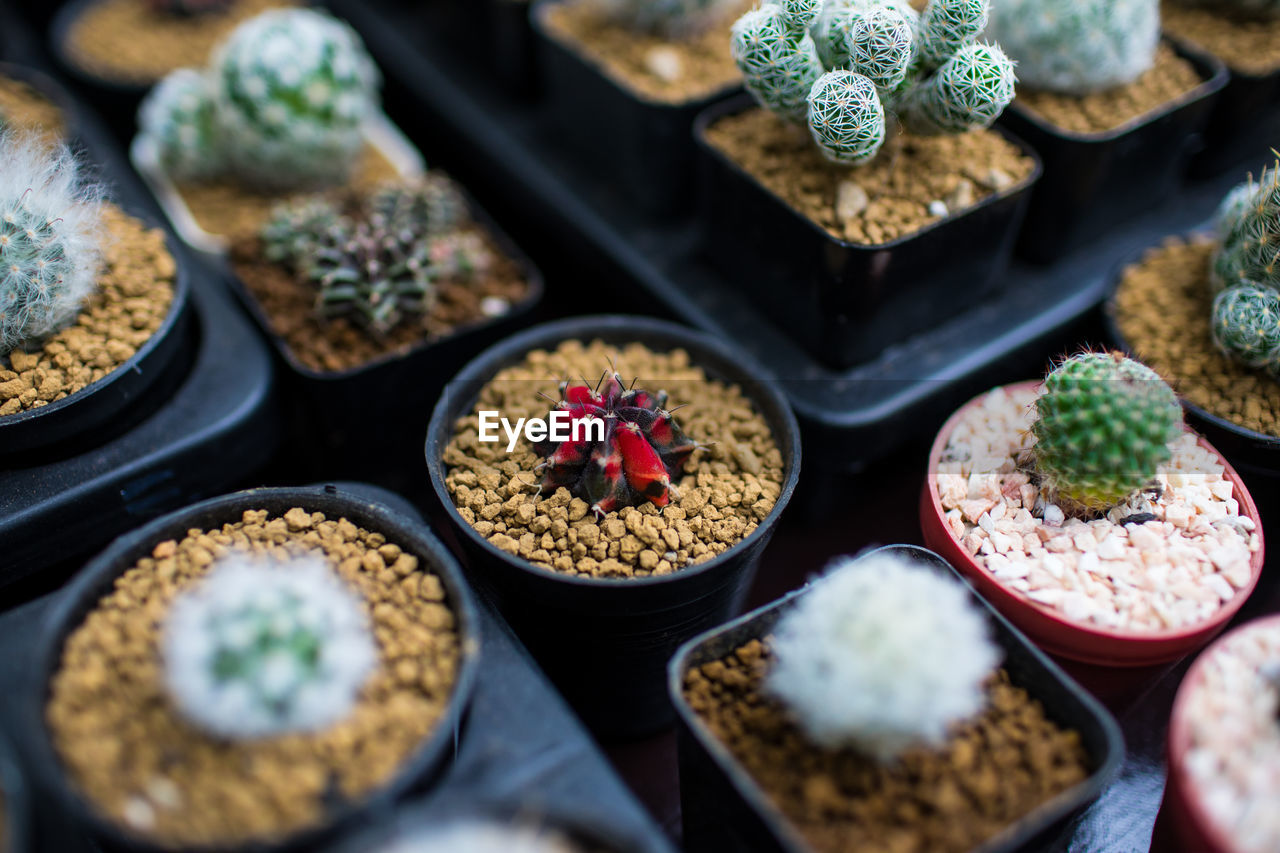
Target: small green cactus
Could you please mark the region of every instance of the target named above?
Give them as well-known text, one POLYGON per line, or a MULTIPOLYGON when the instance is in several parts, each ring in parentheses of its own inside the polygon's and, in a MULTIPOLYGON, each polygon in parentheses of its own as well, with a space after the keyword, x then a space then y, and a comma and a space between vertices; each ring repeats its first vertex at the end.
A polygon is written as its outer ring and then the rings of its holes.
POLYGON ((1246 282, 1275 289, 1280 288, 1280 161, 1270 169, 1263 171, 1261 179, 1247 198, 1240 198, 1223 215, 1220 226, 1223 233, 1221 245, 1212 260, 1211 277, 1215 290, 1246 282))
POLYGON ((989 127, 1013 99, 1015 81, 1012 71, 1012 64, 996 45, 970 44, 959 49, 935 73, 909 92, 901 116, 905 126, 917 134, 963 133, 976 127, 989 127))
POLYGON ((919 38, 919 49, 921 60, 926 67, 937 68, 942 66, 961 49, 973 43, 986 27, 989 15, 989 0, 930 0, 921 16, 919 38))
POLYGON ((1035 439, 1035 465, 1049 496, 1067 509, 1097 512, 1112 508, 1152 481, 1159 466, 1172 456, 1168 444, 1182 432, 1181 410, 1173 390, 1151 369, 1118 353, 1084 353, 1069 358, 1049 374, 1036 401, 1036 418, 1032 429, 1035 439))
POLYGON ((1219 349, 1229 357, 1249 368, 1266 370, 1273 377, 1280 379, 1280 291, 1245 283, 1226 288, 1215 297, 1212 310, 1212 337, 1219 349))
POLYGON ((867 76, 848 71, 838 71, 822 75, 809 96, 809 122, 811 133, 828 158, 834 161, 854 165, 873 159, 883 144, 886 132, 884 112, 874 84, 867 76))
POLYGON ((464 223, 470 217, 467 204, 454 182, 443 175, 432 172, 415 179, 396 183, 377 189, 369 199, 368 206, 370 220, 376 225, 391 231, 410 233, 414 239, 449 231, 464 223))
POLYGON ((419 316, 428 311, 435 296, 428 244, 399 233, 381 230, 366 222, 352 222, 348 220, 323 232, 309 253, 305 274, 317 287, 316 311, 323 317, 346 316, 376 335, 384 335, 410 316, 419 316))
POLYGON ((734 0, 600 0, 614 19, 635 30, 668 38, 684 38, 704 29, 721 16, 734 0))
POLYGON ((95 288, 102 263, 100 228, 102 216, 101 188, 82 182, 78 160, 64 147, 50 149, 35 138, 7 132, 0 136, 0 357, 49 335, 72 322, 95 288))
POLYGON ((767 4, 744 14, 733 26, 731 48, 733 58, 743 74, 745 87, 764 107, 791 121, 804 122, 809 114, 808 97, 824 68, 808 28, 816 16, 816 0, 783 0, 778 3, 767 4))
POLYGON ((213 176, 223 171, 225 166, 215 111, 214 95, 207 75, 193 69, 178 69, 167 76, 148 93, 139 109, 140 133, 153 140, 162 166, 168 175, 181 179, 193 179, 213 176))
POLYGON ((339 224, 343 218, 341 207, 335 200, 318 195, 304 198, 275 207, 260 232, 263 245, 263 255, 268 261, 289 265, 313 251, 320 236, 339 224))
POLYGON ((1160 33, 1159 0, 994 0, 990 33, 1018 64, 1019 81, 1030 88, 1081 96, 1131 83, 1153 66, 1160 33))

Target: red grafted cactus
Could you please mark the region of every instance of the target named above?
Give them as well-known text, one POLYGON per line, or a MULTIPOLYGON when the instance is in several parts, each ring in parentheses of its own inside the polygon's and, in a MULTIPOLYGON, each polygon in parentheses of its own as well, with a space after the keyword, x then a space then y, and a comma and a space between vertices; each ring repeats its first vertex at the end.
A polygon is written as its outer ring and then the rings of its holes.
POLYGON ((560 411, 569 417, 568 439, 560 441, 549 440, 535 444, 535 450, 547 459, 540 465, 543 491, 563 487, 589 504, 591 511, 599 517, 624 506, 638 506, 647 501, 661 508, 679 496, 671 482, 679 476, 697 444, 684 433, 667 408, 667 392, 653 394, 643 389, 626 387, 616 372, 604 376, 596 388, 563 382, 553 415, 560 411))

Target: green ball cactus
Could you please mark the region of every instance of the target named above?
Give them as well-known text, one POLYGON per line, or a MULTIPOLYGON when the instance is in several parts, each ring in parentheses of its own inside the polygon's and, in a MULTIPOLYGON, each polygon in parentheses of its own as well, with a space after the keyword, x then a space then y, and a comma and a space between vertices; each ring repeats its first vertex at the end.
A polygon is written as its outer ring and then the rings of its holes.
POLYGON ((1261 179, 1247 200, 1239 198, 1228 215, 1233 219, 1220 223, 1224 234, 1219 248, 1212 259, 1211 276, 1215 288, 1219 289, 1246 282, 1275 289, 1280 288, 1280 162, 1268 170, 1264 170, 1261 179))
POLYGON ((0 357, 47 336, 72 322, 95 288, 102 261, 100 227, 102 216, 100 188, 81 181, 79 163, 67 148, 50 149, 35 138, 6 133, 0 136, 0 357))
POLYGON ((923 134, 962 133, 977 127, 989 127, 1014 98, 1015 79, 1012 63, 996 45, 972 44, 962 48, 931 76, 910 92, 906 105, 901 113, 904 124, 914 132, 923 134))
POLYGON ((938 68, 963 48, 973 43, 987 26, 990 0, 930 0, 921 16, 919 46, 921 60, 927 67, 938 68))
POLYGON ((141 135, 153 141, 161 165, 168 175, 182 179, 208 177, 218 174, 224 167, 212 88, 206 75, 193 69, 179 69, 169 74, 149 92, 139 108, 139 126, 141 135))
POLYGON ((292 265, 314 250, 321 235, 338 225, 345 219, 338 201, 322 196, 310 196, 276 206, 261 229, 260 235, 263 246, 263 255, 268 261, 292 265))
POLYGON ((732 0, 605 0, 605 7, 617 21, 640 32, 652 33, 666 38, 683 38, 704 29, 717 19, 732 4, 732 0))
POLYGON ((870 80, 880 92, 892 92, 904 82, 915 58, 914 42, 915 36, 914 22, 900 10, 892 6, 876 6, 852 18, 845 39, 845 50, 850 67, 858 69, 858 74, 870 80))
POLYGON ((780 3, 770 3, 746 13, 733 25, 731 48, 733 58, 744 76, 744 85, 759 103, 789 121, 802 122, 807 119, 809 94, 824 69, 808 29, 816 16, 816 0, 784 0, 780 3))
POLYGON ((826 0, 812 27, 812 34, 820 57, 825 67, 832 70, 852 68, 854 60, 850 53, 850 43, 853 28, 867 16, 881 10, 893 12, 905 22, 910 32, 912 56, 913 60, 920 16, 907 0, 826 0))
POLYGON ((1017 62, 1019 79, 1030 88, 1073 95, 1082 95, 1114 88, 1132 82, 1153 66, 1160 33, 1159 0, 995 0, 990 33, 1017 62))
POLYGON ((1251 181, 1245 181, 1232 188, 1223 199, 1214 215, 1214 230, 1219 240, 1225 238, 1236 224, 1254 207, 1257 188, 1251 181))
POLYGON ((382 187, 375 191, 368 202, 369 218, 377 225, 394 232, 407 232, 416 238, 442 233, 456 228, 467 220, 469 213, 466 201, 453 181, 441 174, 429 173, 418 178, 382 187))
POLYGON ((1158 466, 1172 457, 1168 444, 1182 432, 1181 410, 1174 392, 1153 370, 1118 353, 1083 353, 1068 359, 1049 374, 1036 401, 1036 417, 1032 429, 1035 439, 1035 464, 1048 495, 1068 510, 1103 511, 1121 503, 1156 477, 1158 466))
POLYGON ((1280 380, 1280 291, 1247 283, 1227 288, 1215 296, 1212 311, 1212 337, 1219 349, 1229 357, 1249 368, 1264 370, 1280 380))
POLYGON ((885 116, 875 85, 868 77, 849 71, 835 71, 822 75, 809 96, 809 122, 811 133, 827 158, 840 163, 856 164, 868 161, 878 153, 885 139, 885 116))

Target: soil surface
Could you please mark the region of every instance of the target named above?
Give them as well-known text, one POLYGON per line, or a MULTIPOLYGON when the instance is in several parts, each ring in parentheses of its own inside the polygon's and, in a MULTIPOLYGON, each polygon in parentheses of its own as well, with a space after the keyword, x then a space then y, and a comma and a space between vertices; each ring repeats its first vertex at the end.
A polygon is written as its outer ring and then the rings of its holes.
POLYGON ((636 343, 619 349, 596 341, 587 344, 571 339, 552 351, 535 350, 521 363, 499 372, 483 389, 473 413, 459 420, 443 458, 449 470, 445 481, 462 517, 495 546, 550 571, 602 578, 628 578, 667 574, 711 559, 751 535, 776 504, 784 477, 783 457, 767 423, 737 386, 709 380, 682 349, 658 354, 636 343), (563 488, 539 495, 541 458, 523 435, 511 455, 506 452, 507 442, 483 443, 478 440, 478 410, 498 411, 514 425, 518 417, 546 418, 552 406, 540 393, 559 400, 558 382, 587 376, 592 386, 611 363, 626 380, 637 377, 636 387, 671 393, 670 408, 689 404, 675 413, 677 422, 691 438, 707 447, 694 451, 682 475, 673 481, 679 496, 661 509, 649 503, 614 511, 597 520, 586 503, 563 488))
POLYGON ((1146 116, 1172 108, 1184 95, 1204 82, 1192 63, 1181 57, 1166 43, 1161 43, 1157 52, 1154 66, 1132 83, 1082 97, 1027 89, 1019 89, 1016 105, 1040 116, 1060 129, 1081 134, 1103 133, 1134 123, 1146 116))
POLYGON ((1262 76, 1280 69, 1280 19, 1259 21, 1233 18, 1209 7, 1186 6, 1178 2, 1165 2, 1161 4, 1162 27, 1166 33, 1216 56, 1224 62, 1231 70, 1254 76, 1262 76))
POLYGON ((246 511, 241 521, 209 531, 191 530, 183 540, 159 542, 152 553, 122 575, 64 644, 61 666, 51 679, 46 721, 69 776, 98 811, 121 827, 168 847, 237 846, 249 841, 269 841, 324 822, 335 796, 359 800, 388 782, 433 730, 445 712, 457 677, 461 653, 456 621, 439 578, 381 534, 295 507, 283 516, 270 519, 266 511, 246 511), (365 600, 379 649, 379 661, 349 718, 325 731, 238 742, 213 739, 184 720, 166 692, 160 660, 161 623, 175 596, 205 575, 215 560, 232 549, 281 556, 320 552, 365 600))
POLYGON ((1280 438, 1280 383, 1259 371, 1252 371, 1225 356, 1216 348, 1211 335, 1212 294, 1209 282, 1210 261, 1218 244, 1205 240, 1189 242, 1176 238, 1148 251, 1140 262, 1125 269, 1115 299, 1115 315, 1120 332, 1139 359, 1159 373, 1183 397, 1207 411, 1253 431, 1280 438))
POLYGON ((65 122, 59 108, 27 83, 0 75, 0 115, 5 125, 14 127, 24 132, 35 133, 51 143, 58 141, 65 133, 65 122))
POLYGON ((892 853, 945 853, 971 850, 1044 802, 1088 777, 1087 758, 1077 732, 1063 730, 1047 718, 1043 705, 1011 682, 1003 669, 988 684, 988 709, 971 721, 956 727, 944 749, 912 749, 898 763, 882 765, 852 749, 828 750, 810 744, 783 708, 761 689, 770 662, 767 641, 752 640, 724 659, 691 669, 685 677, 685 695, 693 709, 786 818, 818 853, 841 853, 852 850, 892 853))
POLYGON ((134 355, 162 325, 172 304, 176 271, 175 261, 165 245, 163 230, 152 229, 108 203, 104 205, 104 264, 96 290, 72 325, 54 334, 28 352, 17 350, 0 359, 0 417, 43 406, 68 396, 109 375, 134 355))
POLYGON ((742 113, 724 117, 706 129, 708 141, 777 196, 837 238, 864 245, 882 244, 904 237, 1026 180, 1034 169, 1034 161, 993 130, 980 130, 958 135, 920 136, 902 134, 887 143, 880 156, 867 165, 853 168, 829 162, 823 157, 805 127, 788 124, 766 110, 754 107, 742 113), (853 184, 865 196, 864 203, 840 212, 841 186, 853 184), (947 213, 929 209, 937 201, 945 205, 947 213))

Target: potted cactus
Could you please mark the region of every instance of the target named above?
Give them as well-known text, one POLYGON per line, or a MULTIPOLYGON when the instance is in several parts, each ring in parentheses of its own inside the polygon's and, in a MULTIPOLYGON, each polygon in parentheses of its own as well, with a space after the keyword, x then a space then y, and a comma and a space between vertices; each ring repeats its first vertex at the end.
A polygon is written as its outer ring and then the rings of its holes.
POLYGON ((1214 58, 1160 41, 1159 0, 994 0, 989 32, 1017 63, 1020 92, 1002 121, 1034 147, 1044 161, 1045 175, 1035 188, 1019 244, 1019 253, 1035 261, 1050 262, 1121 224, 1158 206, 1175 191, 1226 80, 1226 72, 1214 58))
POLYGON ((987 21, 986 0, 933 0, 921 14, 902 2, 851 3, 780 0, 750 11, 733 25, 732 50, 751 96, 713 107, 699 116, 698 131, 709 189, 703 196, 709 230, 707 252, 714 265, 743 283, 777 322, 817 358, 839 368, 874 358, 886 345, 931 327, 955 312, 955 303, 929 295, 953 291, 960 281, 970 300, 983 298, 1006 259, 1027 190, 1038 172, 1036 157, 1018 143, 988 128, 1014 98, 1015 67, 998 46, 977 41, 987 21), (950 260, 943 270, 930 260, 944 255, 950 260))
POLYGON ((741 77, 727 50, 729 28, 737 14, 750 7, 750 0, 554 0, 533 7, 532 20, 539 41, 536 56, 542 75, 548 111, 552 114, 559 144, 579 162, 611 175, 609 189, 650 214, 668 215, 685 212, 692 204, 695 152, 689 132, 697 113, 716 99, 741 87, 741 77), (592 132, 581 131, 584 105, 592 112, 592 132))
POLYGON ((1204 644, 1223 628, 1252 592, 1263 564, 1262 525, 1255 505, 1235 471, 1205 442, 1184 426, 1174 391, 1151 369, 1120 354, 1084 352, 1063 361, 1040 383, 1022 383, 995 389, 964 406, 943 426, 932 448, 920 509, 926 542, 960 569, 989 600, 1041 647, 1065 658, 1106 666, 1145 666, 1171 661, 1204 644))
POLYGON ((989 609, 935 556, 920 549, 892 546, 855 559, 842 558, 802 590, 686 644, 670 664, 670 687, 680 712, 679 744, 686 850, 815 851, 894 848, 943 851, 1031 849, 1080 804, 1092 798, 1118 767, 1122 751, 1117 728, 1106 712, 989 609))

